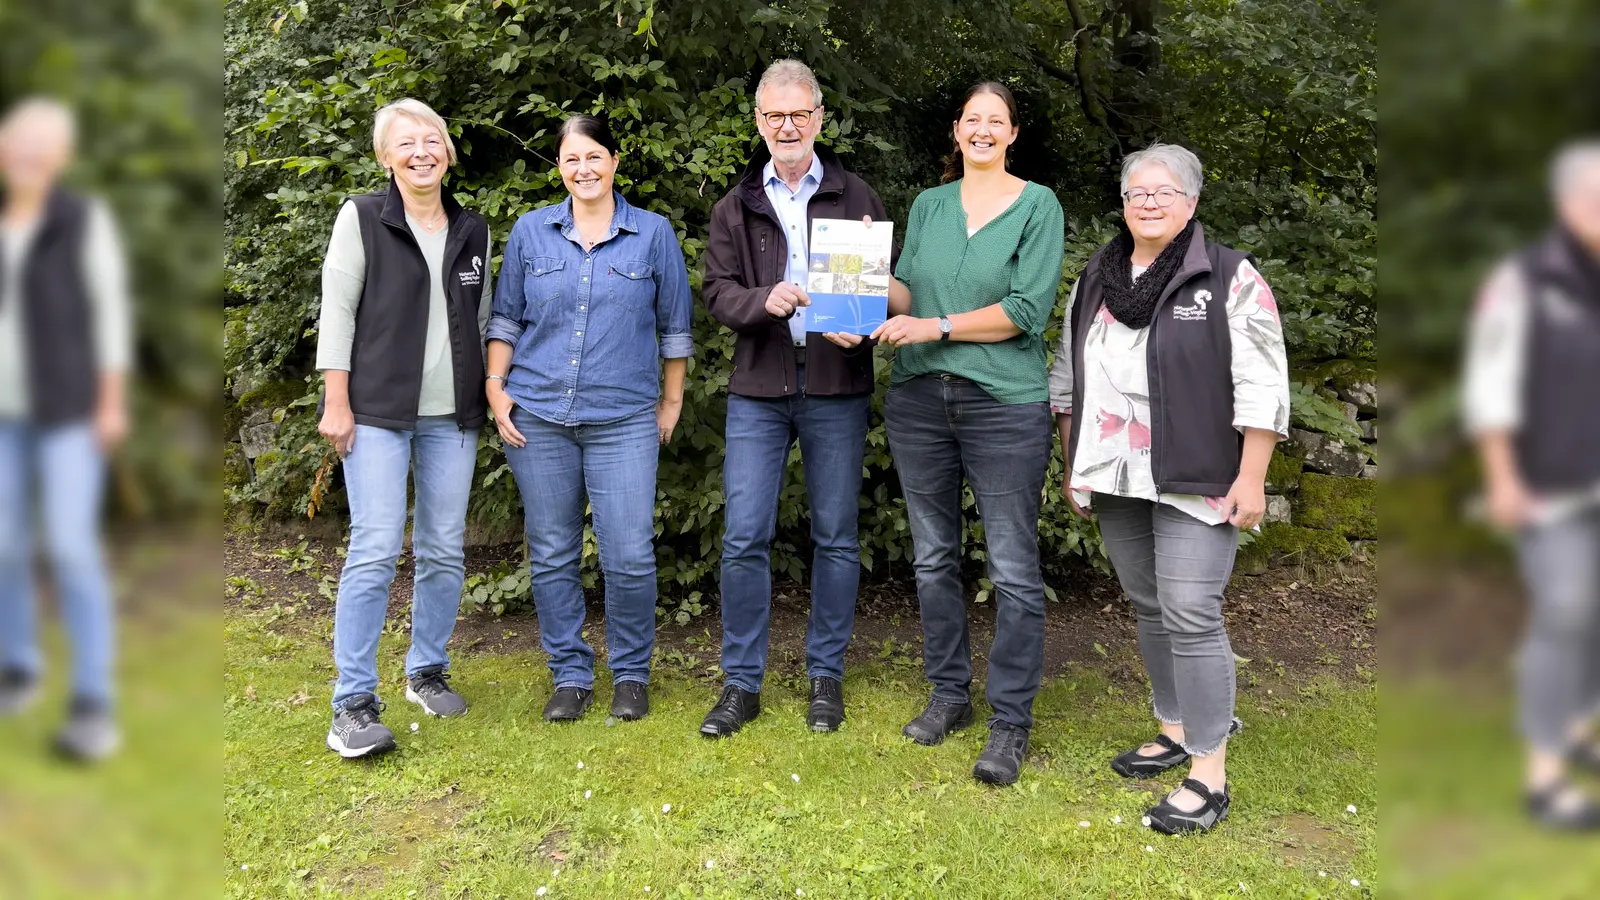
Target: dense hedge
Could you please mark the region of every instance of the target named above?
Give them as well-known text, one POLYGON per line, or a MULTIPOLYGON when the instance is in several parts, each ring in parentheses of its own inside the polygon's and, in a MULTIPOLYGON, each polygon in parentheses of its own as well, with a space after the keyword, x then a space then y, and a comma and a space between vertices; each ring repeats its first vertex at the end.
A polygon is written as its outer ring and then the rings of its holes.
MULTIPOLYGON (((502 238, 517 215, 562 198, 550 137, 562 117, 572 111, 606 111, 623 141, 618 184, 631 200, 672 219, 696 281, 710 207, 727 189, 756 139, 748 94, 765 63, 785 54, 807 60, 822 78, 829 118, 823 138, 875 184, 897 220, 918 191, 938 181, 953 99, 980 76, 1004 79, 1024 106, 1015 170, 1055 189, 1069 215, 1066 270, 1073 277, 1115 223, 1116 165, 1122 152, 1157 137, 1194 146, 1209 168, 1200 214, 1214 236, 1254 252, 1277 291, 1292 352, 1306 359, 1373 355, 1375 17, 1364 2, 1271 0, 1247 5, 1129 0, 1064 5, 881 0, 839 5, 623 0, 601 4, 546 2, 246 2, 230 3, 225 84, 228 173, 226 339, 229 403, 264 383, 290 381, 312 394, 318 269, 333 215, 346 195, 376 188, 382 176, 370 153, 371 112, 383 102, 409 94, 431 103, 449 119, 463 160, 448 184, 459 199, 484 213, 502 238)), ((722 429, 733 339, 700 309, 680 437, 663 452, 657 517, 663 583, 692 586, 714 576, 720 540, 722 429)), ((282 424, 275 450, 234 480, 229 496, 237 506, 285 515, 327 514, 339 504, 337 468, 315 434, 314 396, 276 408, 282 424)), ((905 562, 911 545, 878 407, 870 435, 861 525, 864 564, 876 574, 905 562)), ((521 507, 492 429, 483 438, 471 521, 485 538, 515 536, 521 507)), ((1051 490, 1039 528, 1051 566, 1097 555, 1095 538, 1051 490)), ((790 577, 802 576, 805 538, 803 484, 792 476, 784 490, 774 565, 790 577)), ((1337 429, 1338 411, 1310 391, 1295 396, 1301 422, 1337 429)), ((969 524, 968 558, 983 559, 976 517, 969 524)), ((887 383, 889 351, 880 351, 879 381, 887 383)), ((1059 486, 1061 461, 1056 453, 1050 483, 1059 486)))

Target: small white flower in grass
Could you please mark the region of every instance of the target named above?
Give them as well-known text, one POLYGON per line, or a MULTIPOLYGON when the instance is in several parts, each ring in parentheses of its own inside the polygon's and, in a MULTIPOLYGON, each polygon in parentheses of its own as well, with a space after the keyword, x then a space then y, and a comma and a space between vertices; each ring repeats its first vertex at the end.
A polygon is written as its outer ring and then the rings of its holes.
POLYGON ((800 776, 797 774, 792 774, 791 776, 792 780, 796 783, 800 783, 800 776))
POLYGON ((709 859, 705 861, 705 868, 710 870, 715 868, 715 863, 714 859, 709 859))
POLYGON ((1360 887, 1361 882, 1357 879, 1351 879, 1350 882, 1351 886, 1360 887))
POLYGON ((1151 827, 1151 820, 1149 816, 1144 816, 1141 820, 1141 824, 1145 827, 1151 827))
POLYGON ((552 877, 559 876, 561 869, 557 868, 552 871, 552 877))
POLYGON ((662 806, 662 814, 671 813, 672 806, 670 803, 667 803, 662 806))
POLYGON ((576 768, 580 770, 584 769, 584 763, 581 761, 577 761, 576 768))
POLYGON ((1347 813, 1352 815, 1357 813, 1357 807, 1353 804, 1347 805, 1346 810, 1347 813))
POLYGON ((1239 882, 1239 887, 1241 891, 1249 891, 1245 883, 1243 881, 1239 882))
POLYGON ((1091 823, 1087 821, 1080 821, 1078 824, 1080 828, 1089 828, 1091 825, 1091 823))
POLYGON ((795 892, 797 897, 803 897, 806 893, 801 889, 797 888, 795 892))
POLYGON ((1115 815, 1112 820, 1112 824, 1122 824, 1122 817, 1119 815, 1115 815))
POLYGON ((547 886, 540 886, 535 892, 535 897, 543 897, 547 892, 547 886))
POLYGON ((240 866, 241 871, 248 871, 249 867, 249 863, 245 863, 240 866))
POLYGON ((1146 852, 1153 852, 1154 849, 1153 846, 1147 845, 1144 848, 1146 852))
POLYGON ((410 731, 414 733, 419 732, 420 727, 419 723, 413 721, 410 725, 410 731))
POLYGON ((584 795, 584 799, 590 799, 592 795, 592 790, 585 790, 584 795))
POLYGON ((1327 872, 1318 870, 1318 878, 1327 877, 1327 872))
POLYGON ((645 893, 649 893, 651 892, 651 888, 647 885, 643 889, 645 893))

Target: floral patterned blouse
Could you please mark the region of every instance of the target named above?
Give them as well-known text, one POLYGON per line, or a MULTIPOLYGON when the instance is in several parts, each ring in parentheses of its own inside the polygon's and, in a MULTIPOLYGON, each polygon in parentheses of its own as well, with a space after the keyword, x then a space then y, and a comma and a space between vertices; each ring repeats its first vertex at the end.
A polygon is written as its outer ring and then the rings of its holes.
MULTIPOLYGON (((1102 306, 1084 343, 1084 416, 1069 480, 1077 505, 1088 510, 1094 492, 1151 500, 1173 506, 1210 525, 1227 521, 1221 498, 1159 492, 1154 481, 1150 456, 1151 441, 1147 353, 1148 327, 1134 330, 1117 320, 1102 306)), ((1261 428, 1286 438, 1289 419, 1289 386, 1286 352, 1278 309, 1271 290, 1249 260, 1242 262, 1230 283, 1226 308, 1232 347, 1231 371, 1234 388, 1234 427, 1261 428)), ((1050 381, 1051 406, 1055 412, 1071 414, 1073 381, 1070 328, 1079 285, 1074 286, 1050 381)), ((1133 279, 1141 277, 1146 267, 1133 266, 1133 279)))

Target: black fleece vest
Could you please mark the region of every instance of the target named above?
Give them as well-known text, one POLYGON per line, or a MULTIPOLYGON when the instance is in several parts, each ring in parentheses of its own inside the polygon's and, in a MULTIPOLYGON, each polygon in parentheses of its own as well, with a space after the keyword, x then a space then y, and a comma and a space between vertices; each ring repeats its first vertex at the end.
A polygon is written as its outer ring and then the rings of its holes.
POLYGON ((1600 350, 1600 269, 1580 258, 1582 250, 1561 233, 1554 233, 1521 254, 1518 261, 1528 295, 1522 423, 1515 436, 1518 466, 1526 483, 1539 492, 1588 489, 1600 481, 1600 350))
POLYGON ((96 400, 99 369, 94 348, 90 306, 83 268, 83 258, 90 204, 82 197, 58 189, 48 200, 36 236, 23 259, 19 287, 29 386, 30 420, 38 425, 53 426, 85 419, 91 416, 96 400))
MULTIPOLYGON (((350 198, 357 210, 366 258, 365 280, 356 318, 350 368, 349 399, 356 422, 370 426, 401 430, 415 427, 420 397, 429 309, 429 273, 426 261, 406 221, 401 193, 392 182, 388 190, 350 198)), ((448 216, 448 234, 442 267, 453 368, 457 424, 463 428, 480 428, 487 420, 483 342, 477 319, 483 280, 489 276, 489 260, 485 255, 487 224, 481 216, 462 207, 446 191, 442 200, 448 216)))
MULTIPOLYGON (((1233 426, 1232 352, 1226 312, 1229 285, 1241 262, 1251 258, 1248 254, 1205 241, 1202 227, 1197 223, 1181 268, 1169 282, 1157 304, 1146 341, 1151 413, 1151 461, 1154 480, 1160 492, 1225 496, 1237 476, 1242 454, 1242 437, 1233 426)), ((1103 303, 1101 265, 1108 254, 1109 244, 1093 254, 1084 271, 1071 315, 1073 383, 1073 410, 1068 451, 1069 467, 1086 412, 1083 408, 1084 341, 1103 303)))

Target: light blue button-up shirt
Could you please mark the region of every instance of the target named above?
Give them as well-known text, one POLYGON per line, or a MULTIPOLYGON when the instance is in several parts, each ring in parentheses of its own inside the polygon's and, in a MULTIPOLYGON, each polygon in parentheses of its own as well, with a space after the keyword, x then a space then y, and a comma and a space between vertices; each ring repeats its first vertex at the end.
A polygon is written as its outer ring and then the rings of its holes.
MULTIPOLYGON (((818 190, 823 174, 823 167, 819 157, 813 152, 810 168, 800 181, 798 190, 792 191, 777 173, 773 162, 769 160, 763 170, 764 191, 783 227, 789 255, 786 265, 786 280, 804 290, 807 282, 809 225, 807 211, 810 200, 818 190)), ((788 322, 795 345, 804 346, 806 342, 806 308, 798 306, 788 322)))

